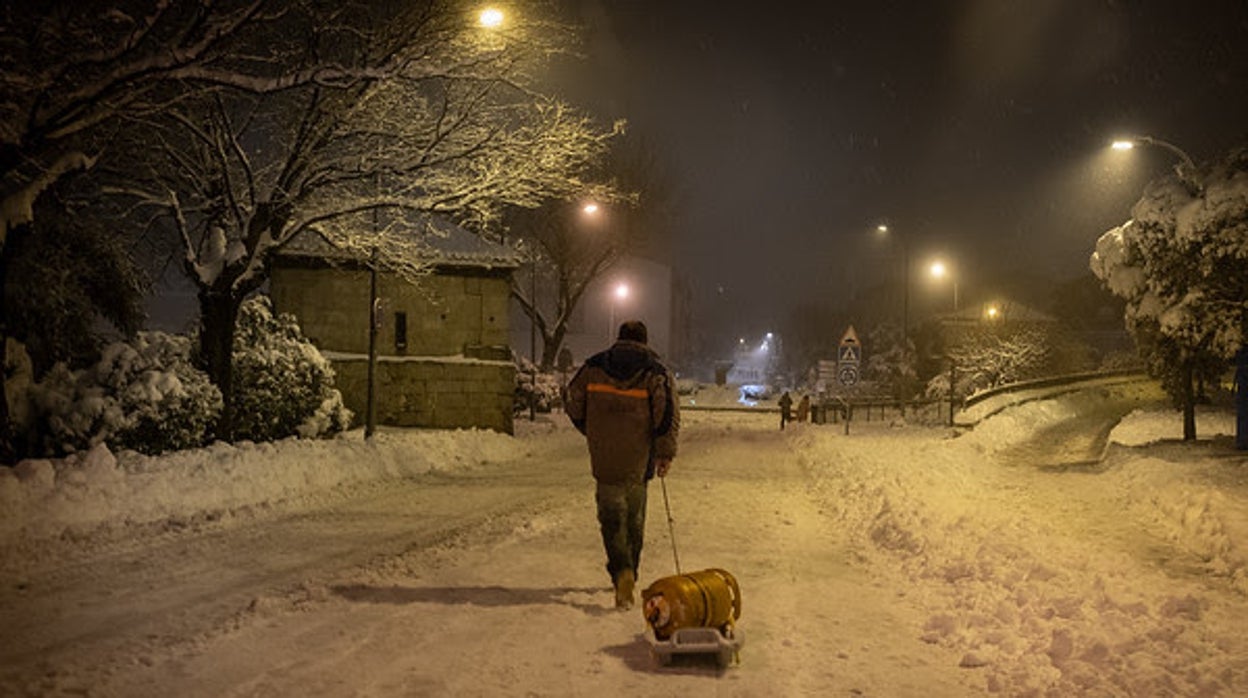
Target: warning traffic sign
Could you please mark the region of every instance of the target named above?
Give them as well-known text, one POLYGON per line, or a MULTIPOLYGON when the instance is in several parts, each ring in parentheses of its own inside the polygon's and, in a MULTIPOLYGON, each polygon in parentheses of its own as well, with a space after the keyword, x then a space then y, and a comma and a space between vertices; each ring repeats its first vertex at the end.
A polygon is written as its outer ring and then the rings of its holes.
POLYGON ((859 366, 861 359, 861 346, 852 324, 846 331, 841 340, 838 350, 838 365, 837 376, 840 383, 845 386, 852 386, 858 382, 859 374, 859 366))

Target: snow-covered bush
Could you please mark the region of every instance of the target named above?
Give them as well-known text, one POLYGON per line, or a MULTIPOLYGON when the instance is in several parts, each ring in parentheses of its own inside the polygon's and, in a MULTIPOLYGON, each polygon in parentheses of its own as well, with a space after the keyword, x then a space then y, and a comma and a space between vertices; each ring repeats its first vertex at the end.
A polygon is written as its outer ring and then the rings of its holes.
POLYGON ((352 414, 343 404, 341 393, 335 388, 335 372, 316 347, 305 338, 293 315, 285 314, 274 315, 268 296, 258 296, 244 302, 240 309, 233 354, 234 436, 238 440, 271 441, 294 435, 311 438, 341 432, 349 426, 352 414))
POLYGON ((529 409, 530 400, 535 400, 534 407, 537 412, 550 412, 554 407, 562 405, 562 388, 558 374, 537 372, 534 384, 534 364, 526 358, 516 357, 516 364, 514 411, 518 414, 529 409))
POLYGON ((151 454, 203 445, 222 407, 221 393, 191 361, 191 343, 188 338, 159 332, 140 332, 131 343, 116 342, 104 348, 99 363, 87 369, 72 372, 63 362, 56 365, 30 392, 35 434, 31 444, 45 455, 61 455, 88 449, 103 442, 115 450, 127 448, 151 454))
POLYGON ((863 373, 864 382, 876 383, 879 390, 900 401, 908 400, 914 396, 918 382, 916 367, 917 361, 914 345, 897 326, 884 324, 873 328, 868 337, 868 346, 873 349, 867 356, 863 373))

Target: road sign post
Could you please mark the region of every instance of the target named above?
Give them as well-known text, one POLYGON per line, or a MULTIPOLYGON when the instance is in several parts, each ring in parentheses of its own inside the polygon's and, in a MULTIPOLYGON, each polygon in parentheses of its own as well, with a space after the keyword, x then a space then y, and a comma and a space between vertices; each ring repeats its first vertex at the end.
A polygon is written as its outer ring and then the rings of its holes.
POLYGON ((859 369, 861 361, 861 346, 852 324, 846 331, 842 338, 838 347, 838 360, 837 373, 838 381, 845 387, 856 385, 859 379, 859 369))

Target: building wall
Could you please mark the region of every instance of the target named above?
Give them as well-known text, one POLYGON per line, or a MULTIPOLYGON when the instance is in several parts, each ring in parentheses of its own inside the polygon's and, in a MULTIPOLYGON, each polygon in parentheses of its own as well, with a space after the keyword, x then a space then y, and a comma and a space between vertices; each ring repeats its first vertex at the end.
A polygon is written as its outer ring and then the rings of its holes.
MULTIPOLYGON (((394 426, 444 428, 484 428, 514 434, 513 412, 515 384, 515 367, 512 361, 386 357, 378 360, 374 378, 376 423, 394 426)), ((337 373, 337 382, 347 407, 355 413, 358 421, 362 423, 367 412, 367 357, 359 355, 338 355, 331 352, 329 356, 337 373)))
MULTIPOLYGON (((511 281, 499 271, 493 274, 457 272, 432 274, 422 279, 419 287, 392 275, 378 275, 378 291, 382 314, 377 350, 380 355, 409 356, 452 356, 464 353, 466 347, 506 346, 508 341, 508 304, 511 281), (406 343, 401 346, 396 335, 399 314, 406 316, 406 343)), ((271 293, 276 310, 296 314, 306 336, 321 349, 348 353, 366 353, 368 349, 369 274, 366 270, 303 266, 280 264, 274 268, 271 279, 271 293)))
MULTIPOLYGON (((515 382, 508 340, 509 269, 446 269, 422 278, 419 286, 385 273, 378 276, 381 319, 377 340, 378 362, 374 380, 377 424, 442 428, 479 427, 511 432, 515 382)), ((338 374, 338 385, 347 406, 355 412, 358 425, 366 419, 368 331, 370 273, 366 269, 333 267, 299 258, 280 258, 271 274, 270 291, 276 311, 295 314, 305 335, 331 360, 338 374)))

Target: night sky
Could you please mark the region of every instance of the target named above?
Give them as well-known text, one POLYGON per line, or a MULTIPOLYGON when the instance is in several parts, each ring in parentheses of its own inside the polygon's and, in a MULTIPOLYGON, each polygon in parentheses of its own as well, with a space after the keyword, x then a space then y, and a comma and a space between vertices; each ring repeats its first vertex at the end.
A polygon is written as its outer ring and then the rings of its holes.
MULTIPOLYGON (((915 266, 939 252, 954 266, 964 299, 1044 288, 1084 274, 1096 237, 1125 220, 1148 180, 1166 173, 1174 158, 1159 147, 1123 153, 1107 150, 1111 139, 1126 134, 1149 135, 1177 144, 1199 162, 1248 142, 1248 1, 995 0, 735 3, 664 0, 580 0, 580 18, 589 28, 589 55, 572 87, 574 98, 605 118, 627 118, 631 129, 663 150, 677 184, 681 217, 672 241, 674 267, 694 288, 698 321, 735 335, 759 334, 778 324, 798 298, 820 297, 834 304, 873 280, 869 271, 899 256, 872 232, 881 221, 903 236, 915 266)), ((916 286, 915 303, 921 308, 925 289, 916 286)))

